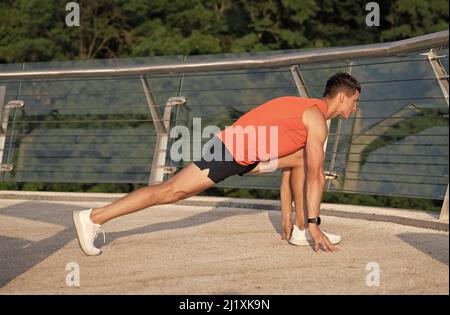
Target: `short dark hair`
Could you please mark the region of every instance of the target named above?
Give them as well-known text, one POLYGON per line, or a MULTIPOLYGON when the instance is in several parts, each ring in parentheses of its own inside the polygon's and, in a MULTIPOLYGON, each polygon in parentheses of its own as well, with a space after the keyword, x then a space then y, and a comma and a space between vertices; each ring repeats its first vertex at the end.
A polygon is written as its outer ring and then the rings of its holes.
POLYGON ((359 82, 354 77, 347 73, 343 72, 339 72, 331 76, 327 81, 323 97, 328 96, 332 98, 336 96, 340 92, 345 89, 347 96, 351 96, 357 91, 361 92, 361 87, 359 82))

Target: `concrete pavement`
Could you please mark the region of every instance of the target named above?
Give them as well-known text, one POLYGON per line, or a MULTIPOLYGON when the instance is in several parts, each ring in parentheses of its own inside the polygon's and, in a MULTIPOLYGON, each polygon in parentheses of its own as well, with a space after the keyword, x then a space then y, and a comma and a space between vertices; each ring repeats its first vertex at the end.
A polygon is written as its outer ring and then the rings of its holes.
MULTIPOLYGON (((344 238, 337 253, 316 253, 309 247, 297 247, 280 240, 280 212, 272 209, 272 201, 248 201, 262 206, 258 209, 197 205, 206 202, 230 200, 222 198, 194 197, 182 204, 158 206, 116 219, 104 225, 107 243, 103 244, 102 235, 96 241, 102 248, 103 254, 96 257, 85 256, 79 249, 71 219, 71 211, 101 206, 108 203, 95 194, 81 195, 93 197, 92 201, 83 201, 67 198, 60 201, 37 194, 9 199, 0 197, 0 294, 449 294, 449 242, 448 225, 433 225, 436 221, 436 213, 382 209, 375 213, 366 207, 351 211, 349 206, 323 204, 323 230, 340 234, 344 238), (80 287, 69 287, 65 281, 74 273, 73 265, 79 267, 80 287), (376 219, 376 215, 406 220, 395 223, 376 219), (424 226, 413 222, 428 222, 424 226)), ((119 196, 108 195, 114 199, 119 196)))

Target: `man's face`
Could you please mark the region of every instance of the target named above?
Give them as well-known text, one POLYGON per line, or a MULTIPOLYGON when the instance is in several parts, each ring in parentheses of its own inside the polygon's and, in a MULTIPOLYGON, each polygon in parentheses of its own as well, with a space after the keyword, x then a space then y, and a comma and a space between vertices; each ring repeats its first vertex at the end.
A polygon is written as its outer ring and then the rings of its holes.
POLYGON ((355 91, 354 95, 348 96, 346 93, 342 92, 338 94, 338 98, 340 105, 340 110, 339 115, 346 119, 349 119, 350 115, 357 110, 359 102, 360 91, 355 91))

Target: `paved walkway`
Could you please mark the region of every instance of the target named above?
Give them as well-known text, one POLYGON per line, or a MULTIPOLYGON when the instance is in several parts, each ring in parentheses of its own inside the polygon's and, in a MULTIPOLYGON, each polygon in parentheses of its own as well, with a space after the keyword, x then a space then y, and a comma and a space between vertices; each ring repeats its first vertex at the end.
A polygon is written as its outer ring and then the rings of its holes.
POLYGON ((72 210, 103 206, 107 201, 87 201, 49 200, 26 197, 22 199, 0 199, 0 294, 449 294, 449 240, 448 227, 429 228, 409 226, 404 222, 435 222, 435 214, 415 211, 405 212, 389 209, 381 210, 374 215, 368 207, 351 212, 351 207, 340 205, 324 205, 323 230, 342 234, 343 240, 338 253, 316 253, 309 247, 297 247, 280 240, 280 211, 263 210, 272 203, 265 201, 252 201, 261 205, 262 209, 254 209, 195 205, 215 198, 194 198, 192 203, 158 206, 105 223, 106 245, 101 236, 97 240, 104 253, 96 257, 87 257, 79 250, 71 220, 72 210), (70 287, 65 283, 76 270, 77 265, 80 272, 80 287, 70 287), (380 212, 385 215, 405 219, 400 224, 388 222, 380 212), (379 267, 379 286, 368 286, 367 282, 377 284, 376 268, 379 267))

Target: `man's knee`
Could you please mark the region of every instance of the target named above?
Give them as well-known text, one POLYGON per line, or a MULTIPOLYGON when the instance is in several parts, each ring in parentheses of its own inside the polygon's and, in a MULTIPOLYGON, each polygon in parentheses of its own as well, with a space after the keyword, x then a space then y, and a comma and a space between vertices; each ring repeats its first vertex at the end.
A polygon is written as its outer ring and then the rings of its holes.
POLYGON ((166 202, 170 203, 185 199, 185 198, 189 196, 189 192, 186 191, 177 185, 172 183, 173 182, 166 182, 165 185, 164 189, 164 193, 166 197, 166 202))

